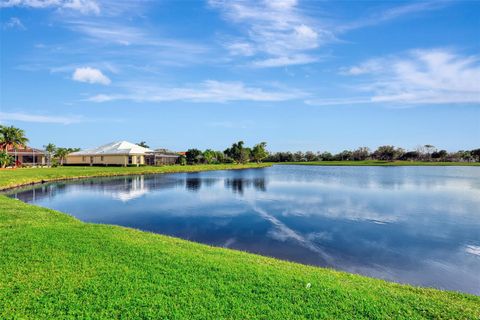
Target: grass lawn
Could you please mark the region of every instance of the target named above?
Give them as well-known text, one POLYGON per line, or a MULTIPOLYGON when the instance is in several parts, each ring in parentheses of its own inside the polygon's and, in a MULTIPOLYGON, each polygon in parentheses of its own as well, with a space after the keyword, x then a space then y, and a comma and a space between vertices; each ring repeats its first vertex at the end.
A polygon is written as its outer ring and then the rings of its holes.
MULTIPOLYGON (((114 226, 83 223, 68 215, 0 196, 0 319, 44 318, 139 319, 151 318, 156 319, 293 319, 297 318, 322 319, 480 319, 480 297, 471 295, 407 286, 326 269, 301 265, 232 250, 211 247, 165 236, 114 226)), ((22 169, 0 172, 0 188, 17 184, 66 177, 147 172, 170 172, 174 170, 193 170, 226 168, 230 166, 198 166, 194 167, 134 168, 82 168, 22 169)))
POLYGON ((392 161, 370 160, 366 160, 364 161, 323 161, 301 162, 288 162, 274 163, 277 164, 284 164, 305 165, 328 166, 480 166, 480 162, 433 162, 411 161, 392 161))

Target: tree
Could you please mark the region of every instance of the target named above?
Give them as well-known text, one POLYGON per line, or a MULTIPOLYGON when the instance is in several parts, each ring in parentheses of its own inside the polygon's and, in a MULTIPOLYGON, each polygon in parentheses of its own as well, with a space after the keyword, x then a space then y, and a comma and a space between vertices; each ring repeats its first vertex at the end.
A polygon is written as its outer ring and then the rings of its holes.
POLYGON ((392 161, 396 159, 399 155, 400 153, 404 153, 400 150, 402 149, 397 149, 393 146, 387 145, 386 146, 382 146, 378 147, 376 151, 373 154, 374 158, 375 158, 379 160, 392 161))
POLYGON ((361 147, 352 152, 352 156, 353 160, 359 161, 363 161, 367 159, 370 155, 370 149, 367 147, 361 147))
POLYGON ((254 161, 258 163, 262 162, 268 155, 268 151, 267 153, 266 148, 267 143, 266 142, 262 142, 258 144, 257 144, 253 147, 251 155, 253 160, 254 161))
POLYGON ((21 147, 26 145, 29 140, 26 138, 24 130, 17 128, 13 126, 0 126, 0 143, 2 148, 6 153, 9 146, 15 148, 21 147))
POLYGON ((210 164, 214 163, 216 160, 216 152, 210 149, 208 149, 203 152, 203 159, 205 163, 210 164))
POLYGON ((224 163, 226 161, 224 153, 221 151, 215 151, 216 155, 215 157, 218 163, 224 163))
POLYGON ((182 155, 181 154, 177 161, 178 163, 179 164, 183 166, 185 166, 187 163, 186 156, 182 155))
POLYGON ((305 157, 306 161, 317 161, 318 159, 317 155, 313 152, 312 151, 308 151, 305 153, 305 157))
POLYGON ((74 149, 68 148, 56 148, 54 156, 56 159, 60 161, 60 165, 63 166, 65 160, 67 155, 72 152, 73 152, 74 149))
MULTIPOLYGON (((13 126, 0 126, 0 146, 3 150, 6 155, 9 146, 15 148, 25 146, 29 139, 26 138, 24 130, 17 128, 13 126)), ((8 165, 5 160, 0 167, 4 168, 8 165)))
POLYGON ((351 160, 353 159, 353 155, 351 151, 347 150, 345 150, 339 153, 340 154, 335 155, 336 160, 340 160, 342 161, 347 160, 351 160))
POLYGON ((145 141, 140 141, 142 142, 137 143, 137 145, 145 148, 150 148, 146 143, 145 141))
POLYGON ((200 150, 192 148, 194 149, 191 149, 187 150, 186 154, 186 158, 187 164, 197 164, 199 163, 201 159, 202 153, 200 150))
POLYGON ((44 146, 46 153, 47 151, 47 156, 48 166, 51 166, 52 158, 55 153, 56 149, 56 148, 55 144, 51 143, 48 144, 44 146))
POLYGON ((419 160, 421 156, 419 152, 417 151, 409 151, 405 153, 404 153, 401 158, 403 160, 408 160, 410 161, 415 160, 419 160))
POLYGON ((436 151, 432 152, 431 157, 433 159, 441 161, 441 160, 445 160, 446 156, 447 158, 448 152, 445 150, 439 150, 441 151, 436 151))
POLYGON ((247 152, 243 146, 244 144, 243 140, 232 144, 232 146, 224 151, 225 155, 226 155, 238 163, 244 163, 248 160, 250 155, 248 150, 247 152))
POLYGON ((334 157, 333 156, 330 152, 324 152, 322 153, 321 153, 319 157, 320 157, 321 161, 332 161, 334 157))
POLYGON ((0 165, 3 169, 4 168, 10 165, 14 162, 14 158, 6 153, 7 152, 0 152, 0 165))
POLYGON ((244 163, 248 163, 250 160, 252 152, 252 149, 250 148, 244 148, 241 150, 239 163, 244 164, 244 163))
POLYGON ((474 149, 470 151, 470 155, 477 161, 480 162, 480 148, 476 149, 474 149))

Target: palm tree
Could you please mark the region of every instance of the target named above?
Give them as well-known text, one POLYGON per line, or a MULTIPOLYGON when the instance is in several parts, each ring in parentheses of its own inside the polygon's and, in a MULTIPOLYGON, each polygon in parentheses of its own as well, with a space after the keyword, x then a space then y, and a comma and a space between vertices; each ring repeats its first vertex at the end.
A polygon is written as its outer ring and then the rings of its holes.
POLYGON ((44 146, 46 153, 47 151, 48 159, 48 166, 51 166, 51 163, 52 157, 56 150, 56 148, 55 144, 51 143, 48 144, 44 146))
MULTIPOLYGON (((17 128, 13 126, 8 127, 6 126, 0 126, 0 148, 2 148, 5 155, 7 155, 8 147, 16 148, 20 147, 25 146, 28 140, 25 136, 24 130, 17 128)), ((6 162, 2 161, 1 167, 4 168, 6 167, 6 162)))
POLYGON ((29 140, 26 138, 24 130, 17 128, 13 126, 5 127, 7 126, 0 126, 0 140, 1 146, 6 153, 9 146, 15 148, 27 145, 26 144, 29 140))
POLYGON ((67 148, 57 148, 55 152, 55 157, 59 159, 60 161, 60 165, 64 166, 63 165, 64 161, 67 155, 72 152, 71 149, 67 148))

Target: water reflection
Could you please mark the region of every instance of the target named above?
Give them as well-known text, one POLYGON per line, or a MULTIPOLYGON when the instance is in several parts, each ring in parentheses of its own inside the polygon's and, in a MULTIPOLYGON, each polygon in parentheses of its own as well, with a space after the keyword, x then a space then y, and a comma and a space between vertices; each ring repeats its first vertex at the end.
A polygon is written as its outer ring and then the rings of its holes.
POLYGON ((395 281, 462 291, 480 294, 480 280, 477 275, 480 267, 480 168, 466 167, 400 167, 394 168, 372 167, 319 167, 279 166, 267 169, 105 178, 53 183, 32 188, 15 190, 11 195, 25 201, 67 212, 85 221, 115 224, 166 234, 213 245, 239 249, 303 263, 330 267, 395 281))

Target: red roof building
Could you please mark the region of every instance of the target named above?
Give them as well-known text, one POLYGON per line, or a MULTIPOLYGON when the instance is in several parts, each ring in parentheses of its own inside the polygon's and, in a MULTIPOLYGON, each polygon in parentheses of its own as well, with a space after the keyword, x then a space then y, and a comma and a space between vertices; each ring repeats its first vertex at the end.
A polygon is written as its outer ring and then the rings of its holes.
POLYGON ((46 164, 46 153, 42 150, 33 148, 26 146, 19 147, 15 148, 12 146, 7 146, 7 153, 13 157, 14 157, 16 166, 27 165, 31 165, 35 166, 39 165, 42 166, 46 164))

